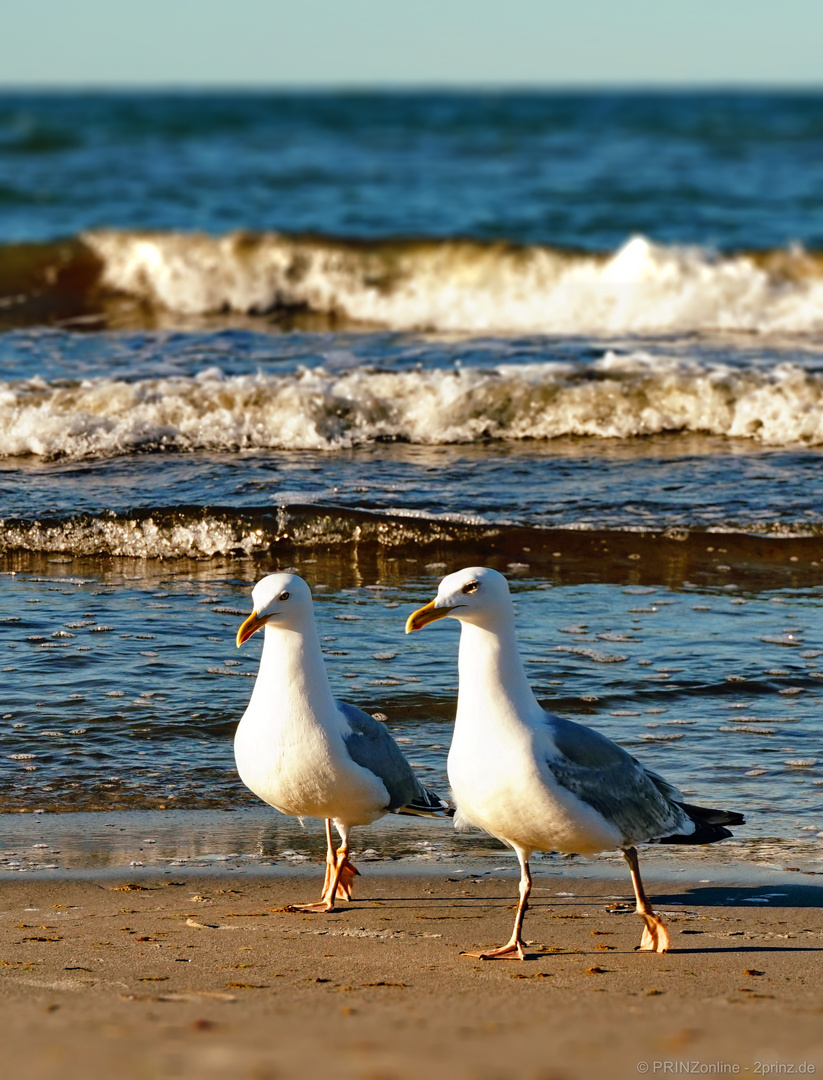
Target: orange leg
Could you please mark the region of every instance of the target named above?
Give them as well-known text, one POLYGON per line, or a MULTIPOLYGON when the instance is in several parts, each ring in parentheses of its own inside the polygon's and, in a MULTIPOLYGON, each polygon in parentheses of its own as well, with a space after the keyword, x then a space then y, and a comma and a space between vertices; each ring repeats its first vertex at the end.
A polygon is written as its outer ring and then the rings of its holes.
POLYGON ((332 876, 334 872, 335 862, 335 854, 332 833, 332 820, 327 818, 325 821, 325 827, 327 843, 326 862, 325 874, 323 886, 321 893, 321 898, 325 896, 332 876))
POLYGON ((340 872, 337 887, 336 897, 340 899, 351 900, 353 892, 353 885, 355 877, 360 873, 354 865, 345 856, 340 872))
MULTIPOLYGON (((360 874, 357 869, 345 856, 339 879, 336 894, 336 899, 350 900, 352 898, 354 878, 360 874)), ((321 898, 325 896, 332 877, 335 871, 336 859, 332 837, 331 827, 332 823, 330 819, 326 819, 327 850, 325 878, 321 898)))
POLYGON ((333 911, 335 898, 351 899, 353 879, 359 873, 348 859, 349 844, 348 839, 348 827, 338 824, 338 830, 341 835, 341 844, 335 854, 333 848, 331 822, 328 818, 326 822, 327 846, 326 873, 320 901, 315 903, 300 905, 290 905, 290 910, 312 913, 320 913, 333 911))
POLYGON ((528 899, 531 889, 531 877, 527 854, 516 849, 521 869, 521 877, 519 887, 519 900, 512 935, 508 943, 500 947, 488 950, 465 952, 463 955, 481 959, 512 959, 525 960, 524 943, 521 934, 523 921, 525 913, 528 909, 528 899))
POLYGON ((637 848, 629 847, 622 852, 629 866, 631 876, 636 898, 636 912, 644 921, 645 925, 640 944, 637 948, 641 951, 652 951, 663 953, 668 951, 670 944, 669 935, 664 923, 654 912, 650 901, 644 890, 640 875, 637 848))

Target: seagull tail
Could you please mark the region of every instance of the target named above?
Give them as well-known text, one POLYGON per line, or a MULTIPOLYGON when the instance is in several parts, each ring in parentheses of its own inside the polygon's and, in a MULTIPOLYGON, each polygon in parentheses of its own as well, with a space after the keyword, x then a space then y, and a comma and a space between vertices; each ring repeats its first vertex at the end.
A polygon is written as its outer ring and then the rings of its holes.
POLYGON ((434 792, 421 786, 420 793, 403 806, 394 811, 396 814, 407 816, 440 817, 452 817, 455 813, 455 809, 443 800, 434 792))
POLYGON ((737 826, 745 823, 744 815, 736 812, 700 807, 690 804, 679 802, 677 804, 694 824, 694 831, 687 835, 675 835, 657 839, 656 843, 682 844, 706 844, 716 842, 730 837, 734 834, 725 826, 737 826))

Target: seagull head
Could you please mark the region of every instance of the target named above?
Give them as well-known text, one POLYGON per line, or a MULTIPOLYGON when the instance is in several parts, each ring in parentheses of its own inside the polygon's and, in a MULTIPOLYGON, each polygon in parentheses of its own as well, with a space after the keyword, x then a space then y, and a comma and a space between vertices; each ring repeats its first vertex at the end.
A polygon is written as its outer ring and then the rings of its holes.
POLYGON ((446 576, 440 583, 435 599, 409 616, 406 623, 406 634, 421 629, 427 624, 445 617, 452 617, 464 622, 490 627, 499 624, 500 620, 509 616, 513 610, 507 581, 503 575, 488 567, 470 567, 446 576))
POLYGON ((287 573, 278 573, 267 576, 256 583, 252 591, 253 610, 238 629, 236 639, 238 647, 269 622, 280 627, 294 629, 304 624, 307 617, 312 618, 312 599, 310 589, 304 580, 295 574, 287 573))

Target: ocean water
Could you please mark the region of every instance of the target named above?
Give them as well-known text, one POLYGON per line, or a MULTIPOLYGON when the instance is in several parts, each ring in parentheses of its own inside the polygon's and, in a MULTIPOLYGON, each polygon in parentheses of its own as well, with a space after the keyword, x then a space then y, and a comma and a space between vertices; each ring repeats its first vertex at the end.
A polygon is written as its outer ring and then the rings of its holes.
MULTIPOLYGON (((88 858, 88 836, 156 811, 196 823, 198 858, 248 851, 298 859, 317 852, 322 838, 257 805, 234 772, 231 739, 256 673, 260 641, 233 646, 255 579, 277 568, 294 568, 310 582, 335 693, 383 716, 426 783, 447 795, 445 765, 456 691, 456 626, 441 624, 406 639, 404 617, 434 594, 439 577, 464 565, 490 564, 510 576, 527 670, 545 707, 597 727, 685 789, 692 801, 743 810, 749 823, 711 855, 823 862, 823 630, 823 94, 12 94, 0 94, 0 752, 1 867, 26 870, 88 858)), ((479 840, 391 820, 378 828, 380 852, 463 853, 479 840)), ((185 824, 162 829, 164 859, 193 844, 185 824)))

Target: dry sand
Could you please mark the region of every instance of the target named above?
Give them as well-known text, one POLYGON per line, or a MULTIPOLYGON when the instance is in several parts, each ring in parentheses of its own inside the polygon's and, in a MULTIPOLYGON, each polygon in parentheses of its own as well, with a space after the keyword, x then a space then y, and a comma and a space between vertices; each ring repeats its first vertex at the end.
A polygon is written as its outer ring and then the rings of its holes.
MULTIPOLYGON (((666 955, 636 953, 642 923, 632 914, 611 911, 615 895, 629 899, 625 874, 590 875, 571 864, 562 875, 538 872, 524 934, 532 945, 527 961, 478 961, 461 955, 461 950, 503 943, 510 933, 517 879, 509 870, 474 877, 464 871, 394 872, 383 863, 366 865, 354 901, 328 916, 287 913, 282 906, 315 898, 321 881, 316 864, 297 874, 157 874, 139 879, 9 879, 0 884, 0 986, 2 990, 4 1075, 32 1080, 195 1078, 388 1080, 427 1077, 484 1080, 683 1075, 823 1075, 823 890, 819 877, 770 873, 712 884, 649 879, 647 884, 671 929, 673 951, 666 955)), ((700 877, 713 878, 710 866, 699 865, 700 877)))

